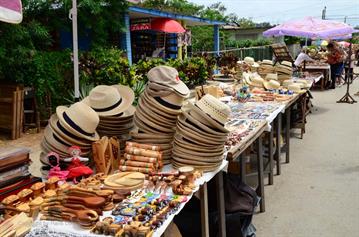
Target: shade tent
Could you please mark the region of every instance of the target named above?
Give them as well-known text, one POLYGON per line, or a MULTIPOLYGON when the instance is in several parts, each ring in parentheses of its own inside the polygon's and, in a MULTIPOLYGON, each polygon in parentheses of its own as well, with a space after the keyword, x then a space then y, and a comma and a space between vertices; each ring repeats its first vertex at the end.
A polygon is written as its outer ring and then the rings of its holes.
POLYGON ((6 22, 9 23, 17 24, 21 22, 23 17, 22 16, 22 7, 21 0, 0 0, 0 21, 6 22))
POLYGON ((303 37, 315 39, 336 39, 351 36, 351 34, 355 32, 354 28, 347 24, 340 22, 330 20, 326 20, 318 19, 311 17, 307 17, 297 20, 292 20, 279 25, 272 28, 262 33, 265 37, 278 36, 288 36, 303 37))

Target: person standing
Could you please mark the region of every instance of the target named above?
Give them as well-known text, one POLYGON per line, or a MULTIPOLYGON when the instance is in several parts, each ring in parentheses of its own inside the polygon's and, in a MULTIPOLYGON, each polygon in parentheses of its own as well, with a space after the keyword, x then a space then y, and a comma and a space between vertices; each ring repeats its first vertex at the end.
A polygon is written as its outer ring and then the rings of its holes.
POLYGON ((329 88, 331 89, 335 89, 336 78, 340 76, 342 73, 344 67, 344 63, 346 55, 346 54, 343 49, 341 49, 337 43, 333 41, 328 43, 327 48, 328 51, 327 56, 327 61, 330 65, 331 73, 331 84, 329 88))

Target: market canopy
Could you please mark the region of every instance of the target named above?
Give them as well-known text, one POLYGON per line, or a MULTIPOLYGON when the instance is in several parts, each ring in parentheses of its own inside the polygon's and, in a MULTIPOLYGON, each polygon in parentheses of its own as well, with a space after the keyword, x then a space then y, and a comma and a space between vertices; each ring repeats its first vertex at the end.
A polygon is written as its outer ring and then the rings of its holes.
POLYGON ((0 21, 6 22, 9 23, 17 24, 21 22, 23 17, 22 16, 22 7, 21 0, 0 0, 0 21))
POLYGON ((289 21, 274 27, 262 33, 265 37, 278 36, 288 36, 303 37, 315 39, 336 39, 349 36, 354 32, 354 28, 347 24, 340 22, 330 20, 326 20, 318 19, 311 17, 305 17, 304 19, 294 20, 289 21))

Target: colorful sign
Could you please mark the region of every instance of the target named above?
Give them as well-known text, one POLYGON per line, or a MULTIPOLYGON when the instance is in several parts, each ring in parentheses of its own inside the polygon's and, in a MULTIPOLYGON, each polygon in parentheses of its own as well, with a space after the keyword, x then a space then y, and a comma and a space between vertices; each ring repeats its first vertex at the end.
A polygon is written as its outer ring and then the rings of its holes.
POLYGON ((147 30, 151 30, 151 19, 149 18, 141 18, 139 19, 135 19, 131 20, 130 31, 134 31, 147 30))

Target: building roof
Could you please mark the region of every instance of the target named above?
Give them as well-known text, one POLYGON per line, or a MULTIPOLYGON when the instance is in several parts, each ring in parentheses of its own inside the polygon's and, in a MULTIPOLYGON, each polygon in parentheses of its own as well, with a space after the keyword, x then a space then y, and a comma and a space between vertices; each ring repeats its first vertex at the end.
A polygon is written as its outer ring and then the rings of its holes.
POLYGON ((272 26, 259 26, 247 28, 241 28, 240 26, 230 25, 223 25, 221 28, 224 30, 240 31, 257 30, 266 30, 272 28, 272 26))
POLYGON ((185 15, 174 13, 161 11, 159 10, 142 8, 140 7, 130 6, 128 10, 130 18, 133 19, 139 18, 158 17, 169 18, 177 20, 181 20, 185 21, 187 26, 194 26, 215 25, 222 25, 226 24, 225 22, 221 21, 216 21, 202 18, 198 17, 185 15))

